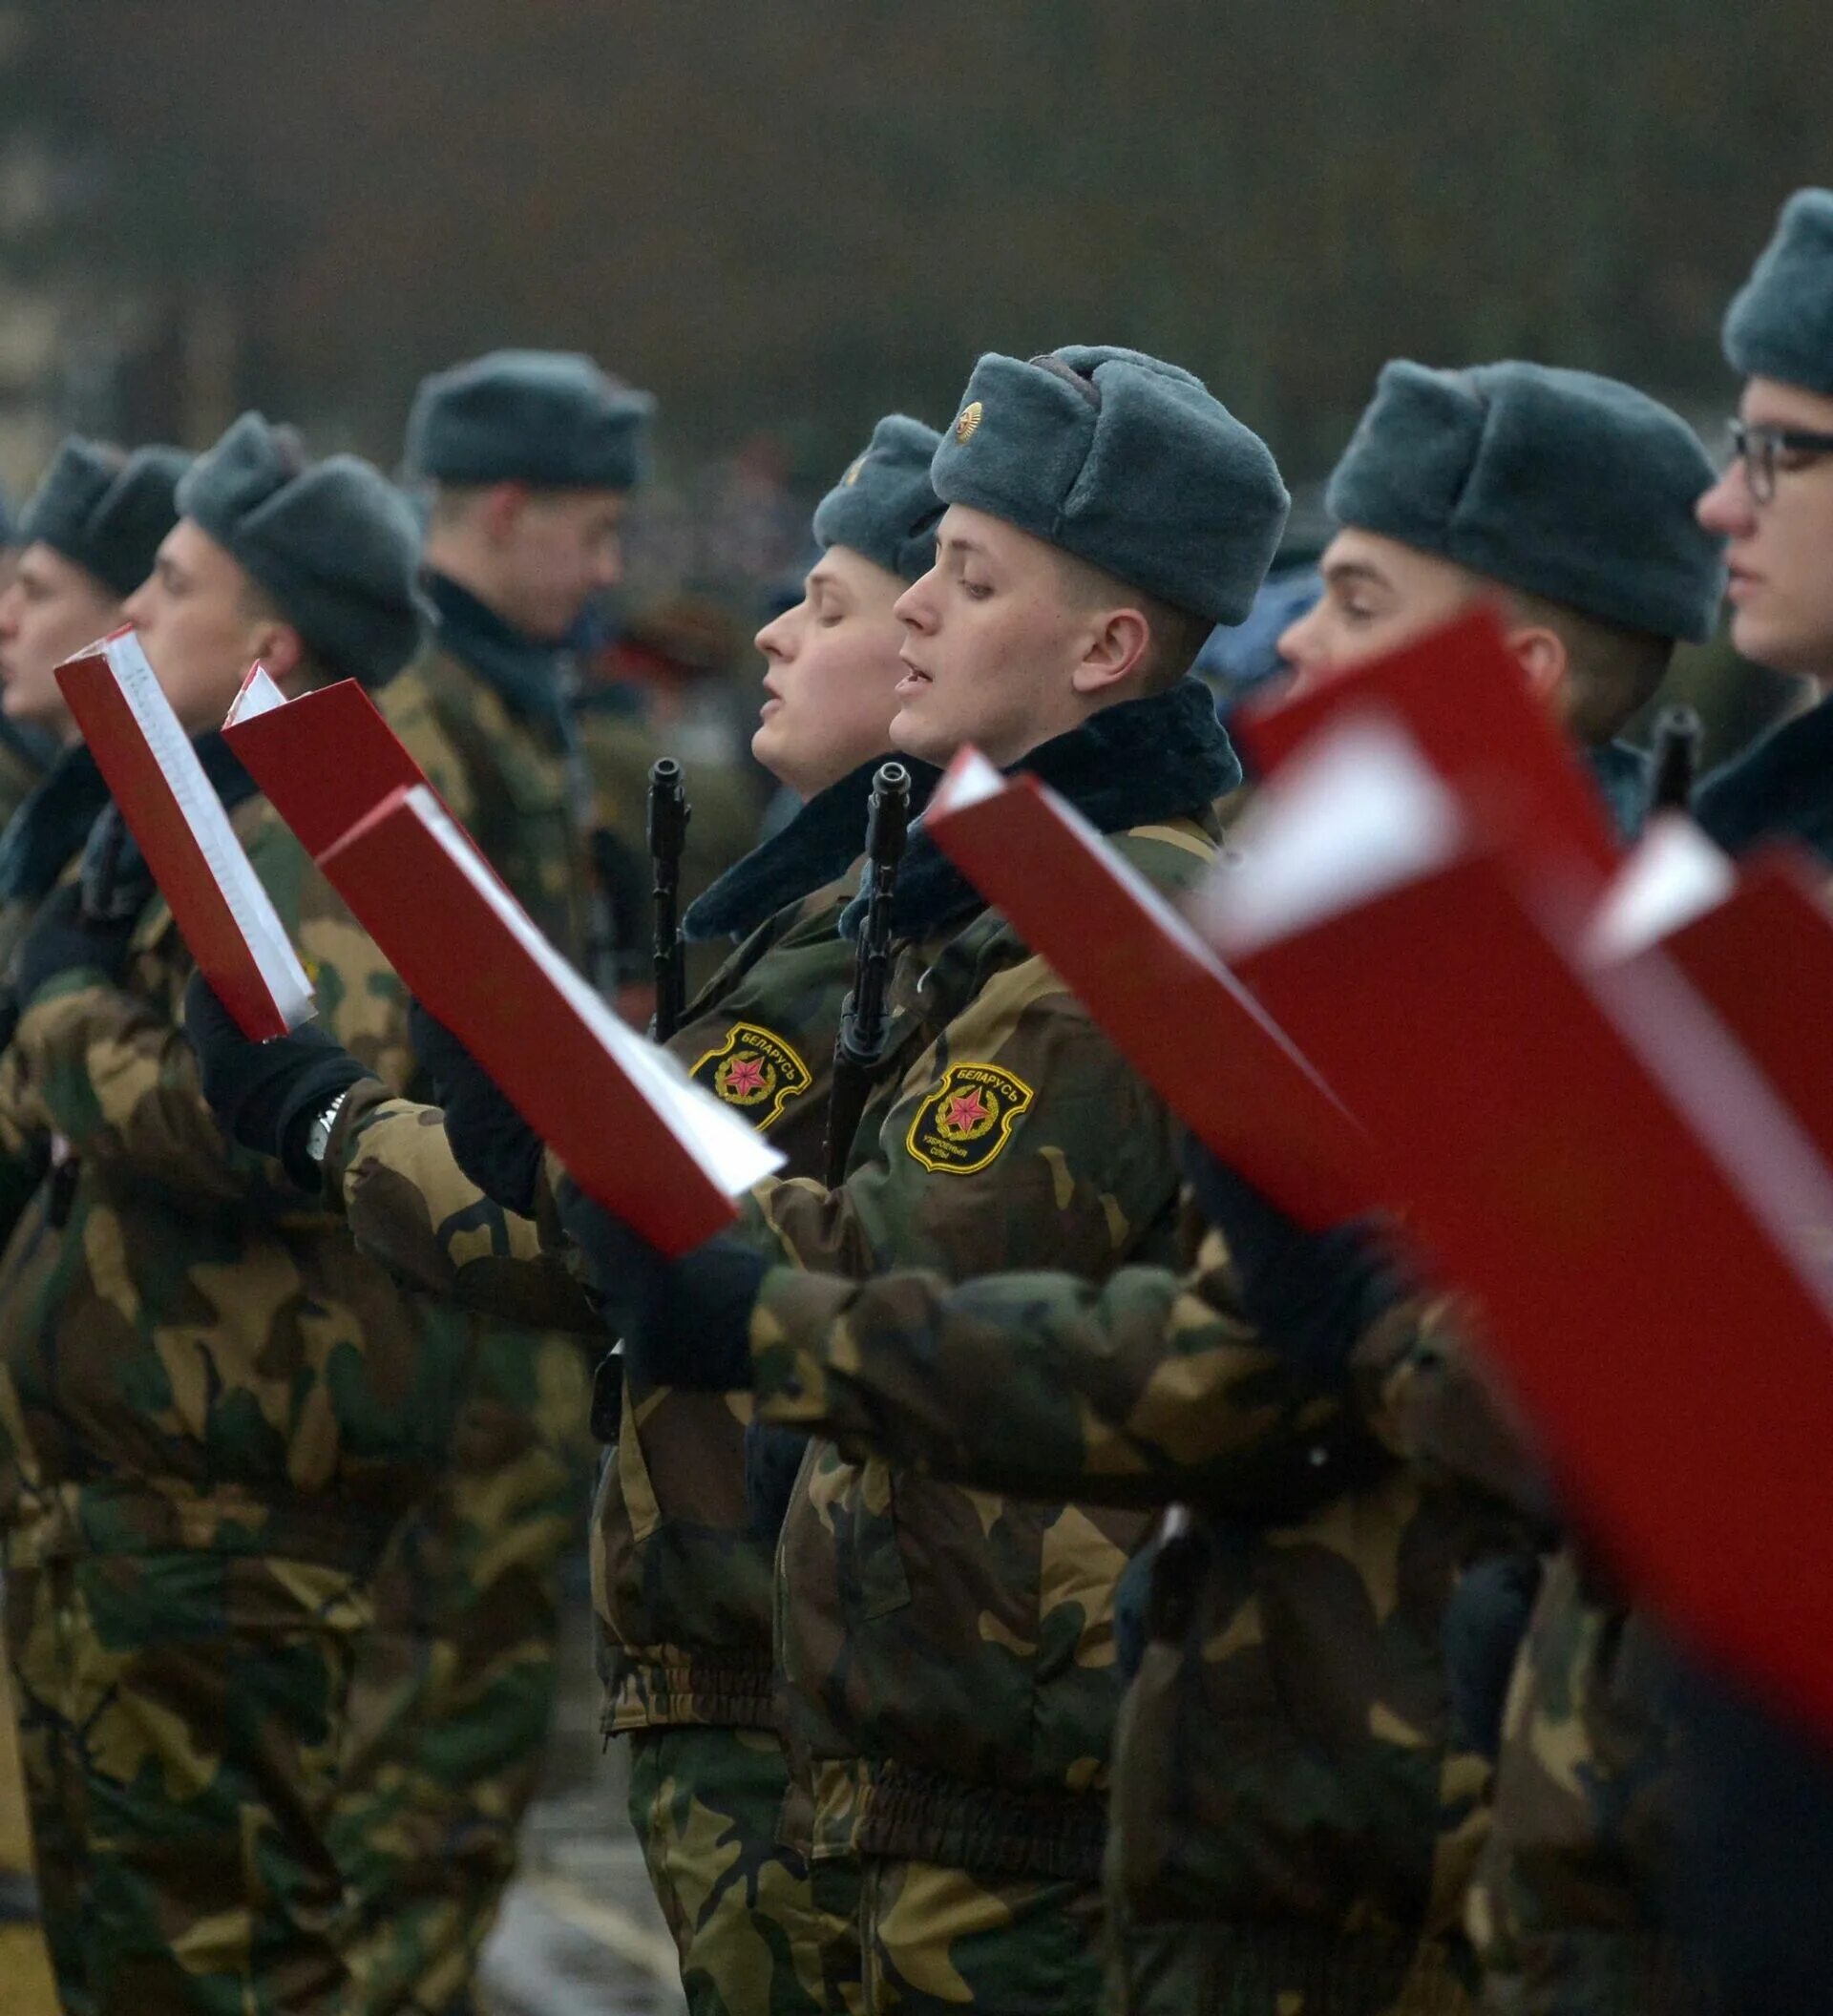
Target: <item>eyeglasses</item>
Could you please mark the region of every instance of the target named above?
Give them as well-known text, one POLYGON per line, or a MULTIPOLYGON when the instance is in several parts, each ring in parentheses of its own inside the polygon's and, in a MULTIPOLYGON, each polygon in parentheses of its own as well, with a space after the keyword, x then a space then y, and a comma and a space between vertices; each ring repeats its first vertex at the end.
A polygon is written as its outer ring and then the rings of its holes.
POLYGON ((1742 465, 1751 498, 1758 505, 1768 505, 1776 495, 1782 456, 1816 458, 1833 453, 1833 433, 1749 424, 1735 419, 1728 425, 1731 452, 1742 465))

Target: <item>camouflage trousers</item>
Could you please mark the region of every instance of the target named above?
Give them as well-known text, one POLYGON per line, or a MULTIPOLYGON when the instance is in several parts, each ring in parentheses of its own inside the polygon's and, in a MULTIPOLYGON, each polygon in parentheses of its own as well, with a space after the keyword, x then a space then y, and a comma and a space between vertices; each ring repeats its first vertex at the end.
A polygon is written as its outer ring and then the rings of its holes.
POLYGON ((1100 1892, 1092 1885, 1041 1879, 990 1879, 934 1864, 872 1858, 865 1861, 860 1912, 866 2016, 929 2016, 972 2009, 1010 2016, 1094 2016, 1102 2004, 1106 1920, 1100 1892))
POLYGON ((1472 1960, 1464 1946, 1380 1934, 1333 1936, 1302 1925, 1284 1928, 1275 1921, 1245 1927, 1214 1921, 1129 1923, 1117 1901, 1112 1910, 1107 2006, 1110 2016, 1469 2016, 1475 2007, 1472 1960))
POLYGON ((819 2016, 828 2010, 856 2016, 859 2004, 857 1869, 848 1862, 808 1865, 798 1852, 776 1842, 777 1824, 790 1777, 777 1738, 767 1731, 685 1726, 635 1731, 630 1736, 629 1816, 644 1855, 649 1879, 675 1941, 690 2016, 819 2016))
POLYGON ((9 1572, 8 1623, 45 1928, 68 2016, 146 2016, 157 2009, 206 2016, 319 2016, 348 2008, 348 1978, 335 1936, 343 1888, 326 1836, 355 1645, 369 1619, 362 1580, 343 1569, 284 1560, 194 1551, 74 1555, 9 1572))
POLYGON ((349 1892, 343 1945, 367 2016, 461 2016, 470 2009, 475 1963, 515 1867, 518 1826, 537 1787, 557 1694, 562 1559, 583 1542, 592 1445, 587 1429, 589 1388, 583 1357, 570 1339, 494 1326, 484 1338, 442 1486, 396 1529, 373 1583, 375 1625, 357 1661, 330 1838, 349 1892))
POLYGON ((0 1669, 0 1982, 5 1984, 0 1999, 10 2016, 58 2016, 57 1999, 41 1924, 32 1865, 27 1798, 10 1684, 0 1669))

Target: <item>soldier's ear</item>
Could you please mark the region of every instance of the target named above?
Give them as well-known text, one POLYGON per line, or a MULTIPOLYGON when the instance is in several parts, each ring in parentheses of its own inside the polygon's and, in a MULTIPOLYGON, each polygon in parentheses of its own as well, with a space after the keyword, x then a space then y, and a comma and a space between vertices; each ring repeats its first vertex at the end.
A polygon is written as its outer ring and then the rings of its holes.
POLYGON ((520 481, 507 481, 491 485, 484 494, 478 522, 487 539, 494 545, 504 545, 513 537, 529 498, 529 487, 520 481))
POLYGON ((1148 664, 1152 643, 1150 621, 1141 609, 1124 606, 1096 612, 1091 616, 1085 648, 1071 674, 1073 689, 1086 697, 1101 695, 1148 664))
POLYGON ((303 674, 308 670, 306 648, 299 632, 282 620, 276 619, 261 623, 254 652, 275 682, 290 698, 303 674))
POLYGON ((1517 660, 1535 697, 1564 719, 1571 672, 1570 652, 1564 639, 1548 625, 1528 622, 1507 629, 1505 641, 1517 660))

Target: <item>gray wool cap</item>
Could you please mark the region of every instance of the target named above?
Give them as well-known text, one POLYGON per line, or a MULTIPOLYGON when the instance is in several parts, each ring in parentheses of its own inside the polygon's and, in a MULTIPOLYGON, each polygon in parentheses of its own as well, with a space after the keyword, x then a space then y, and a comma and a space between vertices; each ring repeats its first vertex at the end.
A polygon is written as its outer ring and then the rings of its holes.
POLYGON ((245 412, 211 450, 197 460, 177 488, 178 509, 233 555, 329 669, 374 686, 387 681, 413 656, 420 640, 420 613, 415 592, 418 539, 413 518, 396 491, 369 463, 347 453, 309 463, 289 431, 275 428, 259 412, 245 412))
POLYGON ((629 491, 643 475, 646 430, 656 408, 653 398, 614 380, 585 354, 504 348, 431 375, 418 388, 408 423, 405 460, 408 475, 460 485, 518 481, 540 487, 629 491))
POLYGON ((1833 397, 1833 190, 1804 187, 1790 198, 1782 209, 1777 230, 1728 311, 1722 331, 1726 359, 1738 373, 1773 379, 1833 397))
POLYGON ((1127 348, 1071 346, 1026 362, 991 352, 977 363, 954 425, 945 432, 932 465, 932 482, 943 505, 959 504, 994 514, 1179 609, 1222 624, 1243 620, 1274 556, 1289 508, 1288 495, 1269 448, 1187 371, 1127 348))
POLYGON ((1712 633, 1725 582, 1721 542, 1698 526, 1694 507, 1716 474, 1698 436, 1675 412, 1630 387, 1588 373, 1510 361, 1462 370, 1442 370, 1402 360, 1389 363, 1327 490, 1327 507, 1336 520, 1437 555, 1485 578, 1612 623, 1661 637, 1700 640, 1712 633))
POLYGON ((915 580, 930 568, 935 555, 935 527, 943 508, 931 484, 930 470, 940 437, 935 430, 902 414, 890 414, 876 424, 867 447, 815 509, 812 526, 814 538, 823 549, 842 544, 906 580, 915 580))
POLYGON ((191 464, 191 456, 173 447, 148 446, 129 454, 74 435, 64 441, 20 517, 18 538, 21 545, 41 541, 93 577, 117 598, 125 598, 148 577, 160 543, 177 520, 176 487, 191 464))

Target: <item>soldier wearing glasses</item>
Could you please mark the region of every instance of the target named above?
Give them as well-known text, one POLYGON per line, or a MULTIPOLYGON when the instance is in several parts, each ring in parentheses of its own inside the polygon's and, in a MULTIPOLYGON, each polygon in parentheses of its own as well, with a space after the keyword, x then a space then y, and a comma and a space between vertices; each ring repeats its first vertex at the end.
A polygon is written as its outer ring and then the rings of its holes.
POLYGON ((1745 659, 1813 680, 1822 699, 1702 786, 1695 811, 1720 844, 1739 850, 1767 833, 1795 836, 1833 862, 1833 704, 1825 696, 1833 686, 1833 190, 1807 188, 1787 202, 1775 236, 1729 312, 1725 327, 1725 355, 1746 381, 1732 436, 1735 452, 1722 477, 1698 505, 1701 523, 1727 539, 1732 640, 1745 659))

